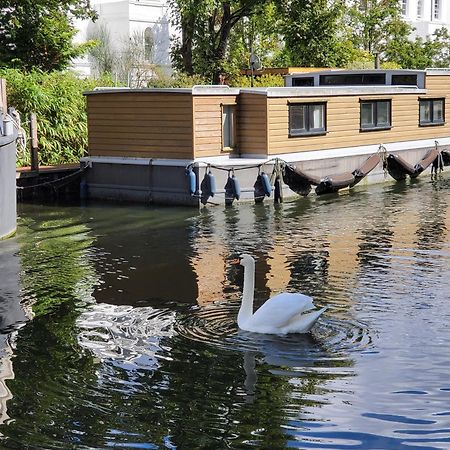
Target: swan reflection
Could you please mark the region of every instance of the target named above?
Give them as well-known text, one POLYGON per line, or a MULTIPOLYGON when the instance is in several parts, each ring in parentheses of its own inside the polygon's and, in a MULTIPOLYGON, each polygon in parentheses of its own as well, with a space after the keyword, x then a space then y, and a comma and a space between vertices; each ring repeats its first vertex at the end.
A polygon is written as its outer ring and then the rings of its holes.
POLYGON ((246 403, 252 403, 257 395, 258 366, 265 365, 268 372, 274 375, 297 380, 296 384, 301 384, 303 380, 313 379, 320 380, 345 377, 353 375, 353 362, 348 356, 341 353, 335 353, 327 349, 319 334, 299 334, 286 336, 259 334, 239 330, 237 334, 229 339, 230 345, 243 352, 243 366, 245 374, 244 389, 246 403), (323 370, 325 360, 327 369, 323 370))

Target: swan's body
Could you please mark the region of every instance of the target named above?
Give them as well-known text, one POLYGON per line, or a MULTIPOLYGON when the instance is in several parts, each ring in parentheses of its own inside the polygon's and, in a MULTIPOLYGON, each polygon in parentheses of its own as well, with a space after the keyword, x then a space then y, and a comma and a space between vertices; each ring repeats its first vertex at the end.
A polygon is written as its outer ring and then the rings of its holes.
POLYGON ((325 308, 307 313, 306 312, 314 309, 313 301, 311 297, 298 293, 281 293, 269 299, 253 314, 254 286, 255 263, 253 258, 249 255, 242 255, 239 262, 244 268, 244 280, 242 304, 239 311, 237 320, 239 328, 243 330, 260 333, 271 334, 304 333, 309 332, 319 317, 327 309, 325 308))

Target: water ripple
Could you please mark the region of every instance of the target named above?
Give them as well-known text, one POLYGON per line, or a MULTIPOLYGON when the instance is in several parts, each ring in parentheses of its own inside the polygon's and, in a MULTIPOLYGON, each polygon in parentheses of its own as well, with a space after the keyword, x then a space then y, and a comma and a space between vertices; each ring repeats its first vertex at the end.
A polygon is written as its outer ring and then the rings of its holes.
POLYGON ((87 311, 83 312, 77 320, 77 325, 79 329, 78 340, 79 345, 93 353, 100 361, 108 360, 121 367, 132 368, 142 368, 154 370, 159 367, 158 359, 164 357, 165 351, 161 343, 162 339, 174 335, 173 326, 175 319, 175 312, 168 310, 158 310, 151 307, 141 307, 137 308, 123 305, 97 304, 90 307, 87 311))
POLYGON ((218 303, 204 307, 192 307, 188 313, 177 319, 175 329, 178 333, 188 339, 212 344, 224 349, 245 351, 250 350, 257 351, 268 342, 278 342, 281 346, 285 345, 291 351, 298 354, 299 350, 298 343, 312 342, 316 344, 309 347, 308 352, 314 352, 314 348, 322 348, 331 353, 336 354, 343 352, 359 352, 369 350, 373 343, 373 338, 367 326, 355 320, 331 318, 326 313, 321 317, 312 330, 311 336, 307 335, 265 335, 247 332, 238 329, 236 322, 237 314, 241 303, 232 301, 225 303, 218 303))

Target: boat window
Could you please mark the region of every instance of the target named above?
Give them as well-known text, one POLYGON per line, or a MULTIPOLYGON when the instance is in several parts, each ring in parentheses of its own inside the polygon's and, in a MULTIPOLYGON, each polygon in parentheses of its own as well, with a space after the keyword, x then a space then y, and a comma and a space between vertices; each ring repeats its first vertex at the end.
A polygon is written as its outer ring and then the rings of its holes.
POLYGON ((369 101, 360 101, 360 125, 361 131, 367 131, 385 129, 391 128, 391 100, 373 100, 369 101))
POLYGON ((410 85, 417 86, 417 75, 410 75, 412 74, 406 75, 407 74, 403 75, 392 75, 392 80, 391 84, 394 85, 410 85))
POLYGON ((314 78, 312 77, 301 77, 297 78, 293 78, 292 83, 293 86, 295 87, 314 86, 314 78))
POLYGON ((222 151, 229 151, 233 149, 236 145, 236 104, 231 104, 229 105, 222 105, 222 151))
POLYGON ((321 75, 319 79, 320 79, 320 85, 328 85, 332 86, 345 85, 382 85, 386 84, 386 75, 383 73, 364 73, 350 74, 345 74, 321 75))
POLYGON ((445 120, 445 100, 441 98, 439 99, 419 99, 419 125, 423 126, 432 125, 443 125, 445 120))
POLYGON ((289 105, 289 136, 300 136, 307 135, 322 134, 326 132, 326 103, 295 103, 289 105))

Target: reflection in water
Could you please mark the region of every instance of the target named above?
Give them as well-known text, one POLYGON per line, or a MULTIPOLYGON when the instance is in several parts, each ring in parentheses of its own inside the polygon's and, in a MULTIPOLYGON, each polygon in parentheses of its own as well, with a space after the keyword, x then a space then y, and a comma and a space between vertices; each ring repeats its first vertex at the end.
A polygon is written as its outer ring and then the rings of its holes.
POLYGON ((17 331, 31 316, 28 306, 20 303, 19 277, 20 265, 19 259, 16 254, 18 247, 14 238, 7 241, 0 241, 0 274, 1 278, 0 289, 0 425, 9 419, 7 412, 7 401, 11 399, 12 394, 5 381, 14 379, 12 359, 14 352, 14 342, 17 331))
MULTIPOLYGON (((450 267, 450 224, 449 185, 446 179, 403 185, 380 186, 341 195, 302 199, 280 205, 241 205, 232 208, 178 209, 128 207, 64 207, 22 206, 19 242, 21 293, 16 285, 14 298, 32 306, 34 318, 16 331, 14 357, 8 360, 15 377, 4 381, 7 411, 0 428, 2 448, 246 448, 289 448, 366 449, 447 448, 450 440, 448 368, 450 267), (300 291, 313 297, 316 305, 330 307, 309 336, 268 336, 238 331, 236 321, 243 285, 243 268, 228 265, 228 260, 243 252, 256 255, 255 308, 272 295, 282 291, 300 291)), ((18 259, 9 252, 5 259, 18 272, 18 259)), ((5 303, 4 311, 14 311, 19 302, 5 303)))
POLYGON ((88 350, 102 362, 109 361, 113 364, 126 369, 135 368, 143 368, 149 370, 156 370, 159 366, 157 355, 161 351, 160 344, 161 339, 174 335, 173 324, 175 320, 175 312, 171 311, 156 310, 151 307, 142 307, 134 308, 130 306, 120 306, 104 304, 99 304, 91 307, 80 315, 77 321, 77 326, 80 330, 78 337, 78 342, 80 346, 88 350))

